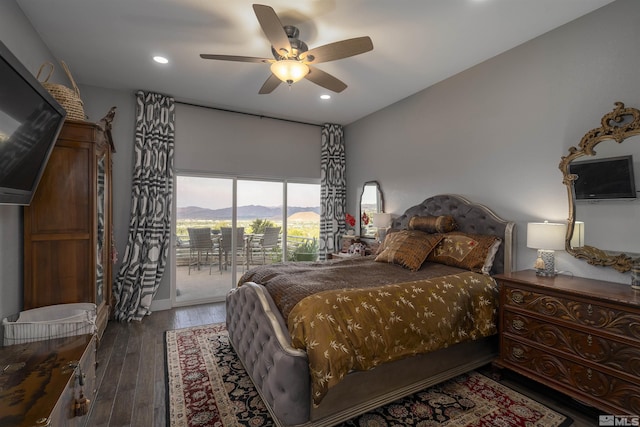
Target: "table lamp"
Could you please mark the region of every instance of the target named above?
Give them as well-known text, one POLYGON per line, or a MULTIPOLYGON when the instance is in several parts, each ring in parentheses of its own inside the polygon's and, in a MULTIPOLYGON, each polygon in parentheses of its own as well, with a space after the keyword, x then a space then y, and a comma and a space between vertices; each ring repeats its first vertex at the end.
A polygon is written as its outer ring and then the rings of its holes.
POLYGON ((378 241, 383 241, 386 234, 386 231, 391 225, 392 218, 390 213, 374 213, 372 216, 372 224, 377 230, 378 241))
POLYGON ((560 223, 551 223, 547 221, 541 223, 527 223, 527 247, 531 248, 538 249, 538 257, 535 264, 536 274, 539 276, 556 276, 554 255, 556 250, 561 250, 565 249, 565 242, 567 225, 560 223))

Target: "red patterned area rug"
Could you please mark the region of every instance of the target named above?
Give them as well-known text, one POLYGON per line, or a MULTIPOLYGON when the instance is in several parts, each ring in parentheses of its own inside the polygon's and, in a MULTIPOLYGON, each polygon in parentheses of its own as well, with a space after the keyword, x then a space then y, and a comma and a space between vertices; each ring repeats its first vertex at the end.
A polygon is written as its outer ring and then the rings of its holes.
MULTIPOLYGON (((224 323, 176 330, 166 331, 166 349, 168 392, 168 425, 175 427, 214 426, 221 427, 241 426, 256 427, 274 425, 269 413, 230 344, 224 323)), ((477 372, 472 372, 419 392, 343 423, 342 427, 361 426, 373 427, 410 426, 426 427, 430 426, 543 427, 565 427, 572 423, 571 419, 496 382, 477 372)))

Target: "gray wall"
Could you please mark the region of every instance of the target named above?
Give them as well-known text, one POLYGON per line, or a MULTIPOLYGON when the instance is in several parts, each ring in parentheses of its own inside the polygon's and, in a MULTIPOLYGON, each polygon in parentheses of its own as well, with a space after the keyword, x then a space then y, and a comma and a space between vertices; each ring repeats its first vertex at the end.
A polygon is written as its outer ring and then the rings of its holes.
MULTIPOLYGON (((577 146, 586 132, 599 126, 601 116, 613 110, 615 101, 622 101, 628 106, 640 108, 640 50, 636 48, 640 37, 640 2, 633 0, 619 0, 607 6, 461 73, 352 124, 345 128, 349 211, 356 211, 358 194, 364 181, 378 180, 384 193, 386 211, 396 214, 434 194, 456 193, 492 207, 500 216, 517 222, 517 269, 532 268, 536 255, 536 250, 526 248, 526 222, 539 220, 566 221, 568 210, 567 194, 558 166, 561 156, 566 155, 570 146, 577 146)), ((575 275, 629 283, 630 278, 613 270, 590 266, 558 251, 556 268, 571 272, 575 275)))

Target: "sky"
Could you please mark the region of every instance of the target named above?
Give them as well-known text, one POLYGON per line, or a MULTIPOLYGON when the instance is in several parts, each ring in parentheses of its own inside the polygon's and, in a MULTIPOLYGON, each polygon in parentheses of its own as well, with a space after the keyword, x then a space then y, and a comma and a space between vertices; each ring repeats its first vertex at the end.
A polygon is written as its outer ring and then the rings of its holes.
MULTIPOLYGON (((178 176, 176 193, 177 197, 177 207, 183 207, 194 206, 212 209, 228 208, 232 206, 232 179, 184 176, 178 176)), ((242 180, 238 179, 238 206, 259 205, 270 207, 282 206, 283 184, 279 182, 252 180, 242 180)), ((289 183, 288 198, 288 205, 299 207, 315 207, 320 205, 320 184, 305 184, 289 183)))

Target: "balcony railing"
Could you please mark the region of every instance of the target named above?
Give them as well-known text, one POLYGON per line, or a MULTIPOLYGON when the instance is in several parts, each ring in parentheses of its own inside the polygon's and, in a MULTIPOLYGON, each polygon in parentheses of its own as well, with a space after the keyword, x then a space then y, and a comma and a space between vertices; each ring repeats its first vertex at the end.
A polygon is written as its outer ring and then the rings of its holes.
MULTIPOLYGON (((275 250, 269 250, 263 258, 262 249, 259 244, 262 234, 247 235, 246 246, 246 250, 238 253, 238 263, 245 263, 249 266, 259 265, 265 263, 281 262, 282 258, 281 245, 282 239, 279 239, 279 243, 275 250)), ((299 236, 287 236, 287 252, 286 261, 304 261, 317 259, 317 250, 309 252, 301 252, 302 249, 314 246, 314 238, 299 236)), ((185 266, 189 265, 190 257, 189 235, 176 235, 176 262, 177 266, 185 266)), ((217 260, 220 255, 219 242, 219 236, 215 235, 212 238, 212 249, 209 255, 213 257, 217 260)))

